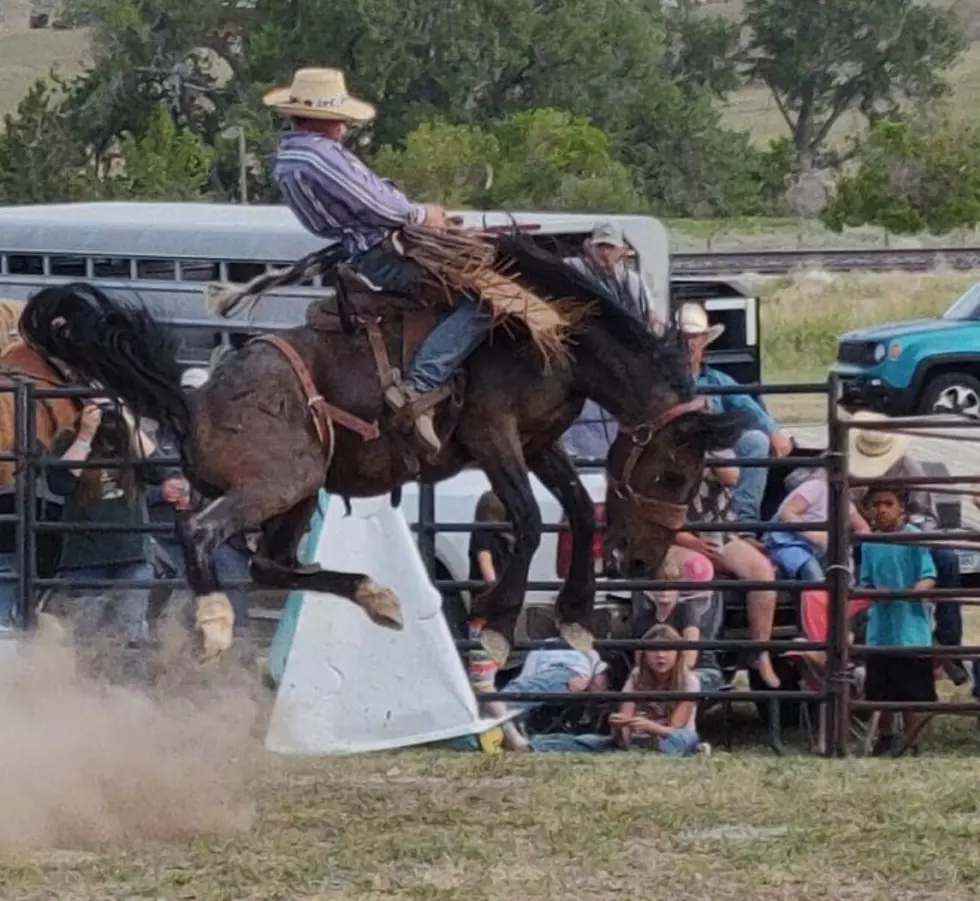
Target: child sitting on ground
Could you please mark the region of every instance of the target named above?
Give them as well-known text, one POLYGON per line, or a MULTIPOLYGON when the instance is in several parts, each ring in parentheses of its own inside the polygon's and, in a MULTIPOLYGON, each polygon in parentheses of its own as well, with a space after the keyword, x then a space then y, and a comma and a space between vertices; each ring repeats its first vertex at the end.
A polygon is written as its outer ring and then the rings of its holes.
MULTIPOLYGON (((861 587, 897 590, 927 590, 935 587, 936 569, 928 547, 910 543, 867 543, 863 544, 859 582, 861 587)), ((865 692, 868 701, 913 702, 935 702, 936 694, 932 660, 926 657, 886 656, 876 654, 867 656, 865 692)), ((932 605, 926 598, 875 600, 868 611, 866 643, 869 647, 899 646, 906 647, 927 646, 932 644, 932 605)), ((873 530, 878 533, 918 532, 915 527, 906 522, 906 491, 898 486, 879 486, 869 490, 868 505, 873 514, 873 530)), ((909 747, 916 749, 918 738, 925 720, 922 714, 903 713, 904 737, 895 733, 893 712, 882 711, 880 719, 880 736, 873 752, 873 756, 896 756, 909 747)))
MULTIPOLYGON (((665 624, 674 629, 684 640, 697 641, 702 637, 697 615, 688 599, 682 599, 676 589, 637 591, 633 597, 632 626, 632 637, 639 638, 656 625, 665 624)), ((724 684, 724 678, 718 665, 715 651, 691 649, 681 652, 686 664, 697 676, 704 691, 712 692, 720 690, 724 684)), ((683 575, 678 558, 671 548, 657 573, 657 578, 664 581, 682 581, 683 575)))
MULTIPOLYGON (((668 755, 710 754, 710 746, 700 741, 696 727, 697 703, 691 700, 666 700, 662 701, 625 701, 609 719, 616 742, 625 747, 633 745, 652 748, 668 755)), ((700 691, 700 683, 697 677, 688 667, 682 652, 665 648, 637 651, 635 667, 623 688, 624 692, 648 692, 662 691, 695 692, 700 691)), ((655 626, 642 637, 645 642, 679 642, 682 638, 676 630, 665 624, 655 626)))

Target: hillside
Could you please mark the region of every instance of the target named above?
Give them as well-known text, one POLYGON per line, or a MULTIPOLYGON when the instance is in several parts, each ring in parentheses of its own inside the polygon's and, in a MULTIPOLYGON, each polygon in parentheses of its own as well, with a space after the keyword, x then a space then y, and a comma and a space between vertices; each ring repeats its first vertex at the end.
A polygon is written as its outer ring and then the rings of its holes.
POLYGON ((88 44, 85 31, 56 31, 49 29, 30 30, 29 17, 32 4, 29 0, 0 0, 0 116, 14 111, 32 83, 55 65, 63 74, 73 74, 83 70, 88 44))
MULTIPOLYGON (((82 31, 31 30, 27 24, 32 3, 28 0, 0 0, 0 116, 13 111, 31 83, 53 65, 66 74, 79 72, 83 67, 87 51, 86 33, 82 31)), ((980 0, 934 0, 938 4, 953 8, 961 17, 973 43, 964 58, 950 75, 955 91, 950 107, 957 115, 972 116, 980 103, 980 0)), ((757 143, 761 144, 786 133, 786 127, 767 90, 761 87, 747 87, 735 93, 723 107, 724 118, 730 127, 750 132, 757 143)), ((715 13, 734 18, 741 16, 742 0, 702 0, 705 13, 715 13)), ((839 141, 860 125, 856 117, 845 117, 834 131, 834 138, 839 141)), ((38 0, 38 5, 50 5, 44 0, 38 0)))

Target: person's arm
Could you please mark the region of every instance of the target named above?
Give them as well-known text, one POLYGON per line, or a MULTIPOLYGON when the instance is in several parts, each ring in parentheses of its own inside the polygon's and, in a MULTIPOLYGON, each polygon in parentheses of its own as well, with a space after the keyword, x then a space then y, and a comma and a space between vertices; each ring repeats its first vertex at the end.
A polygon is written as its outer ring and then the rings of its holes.
MULTIPOLYGON (((617 743, 621 745, 628 744, 632 731, 628 724, 635 718, 636 710, 635 702, 625 701, 620 704, 618 708, 609 718, 609 722, 613 736, 617 743)), ((635 677, 635 670, 628 678, 622 689, 625 694, 634 691, 635 677)))
POLYGON ((870 533, 871 529, 868 523, 853 503, 851 502, 849 512, 849 522, 852 532, 859 534, 865 534, 870 533))
POLYGON ((937 575, 934 559, 930 551, 924 547, 915 547, 918 558, 918 579, 914 587, 917 590, 929 590, 935 587, 936 583, 937 575))
MULTIPOLYGON (((682 638, 686 641, 695 641, 699 640, 701 636, 699 627, 696 625, 689 625, 682 630, 682 638)), ((690 649, 683 652, 686 665, 693 670, 696 666, 698 659, 699 651, 696 649, 690 649)))
POLYGON ((393 185, 384 181, 353 155, 336 142, 307 142, 295 141, 280 152, 278 163, 290 166, 302 182, 314 193, 324 193, 339 200, 355 213, 360 221, 367 225, 386 228, 426 224, 429 217, 429 208, 424 205, 411 203, 404 194, 393 185))
MULTIPOLYGON (((91 445, 101 422, 101 410, 96 404, 88 403, 83 408, 80 417, 78 432, 74 435, 68 431, 62 431, 56 436, 52 446, 52 456, 71 462, 83 462, 89 459, 92 449, 91 445)), ((48 486, 52 493, 65 497, 73 495, 83 470, 57 467, 47 471, 48 486)))
POLYGON ((858 586, 864 588, 874 588, 874 583, 872 562, 874 545, 867 544, 862 548, 861 564, 858 579, 858 586))
MULTIPOLYGON (((804 522, 806 514, 812 503, 811 492, 822 489, 819 485, 807 487, 810 482, 816 482, 815 478, 796 488, 787 499, 779 513, 779 521, 786 523, 804 522)), ((804 531, 799 534, 812 544, 821 549, 825 548, 827 543, 827 533, 823 531, 804 531)), ((826 490, 825 485, 822 490, 826 490)))
MULTIPOLYGON (((750 416, 755 427, 771 437, 775 433, 780 431, 780 426, 763 408, 752 395, 745 394, 733 394, 729 395, 717 395, 718 399, 721 403, 722 409, 728 412, 741 412, 750 416)), ((734 379, 719 370, 712 370, 711 382, 716 386, 727 387, 739 385, 734 379)))
POLYGON ((566 687, 569 692, 578 693, 586 691, 591 680, 588 676, 579 675, 573 677, 567 682, 566 687))

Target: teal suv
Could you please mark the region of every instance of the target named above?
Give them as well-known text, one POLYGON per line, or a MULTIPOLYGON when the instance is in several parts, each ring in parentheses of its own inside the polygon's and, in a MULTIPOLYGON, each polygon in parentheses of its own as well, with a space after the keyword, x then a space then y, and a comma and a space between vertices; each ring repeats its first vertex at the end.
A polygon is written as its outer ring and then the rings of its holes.
POLYGON ((840 376, 842 391, 841 403, 847 410, 868 409, 889 415, 920 415, 956 413, 980 419, 980 282, 973 285, 938 318, 891 323, 845 333, 839 340, 837 360, 832 369, 840 376))

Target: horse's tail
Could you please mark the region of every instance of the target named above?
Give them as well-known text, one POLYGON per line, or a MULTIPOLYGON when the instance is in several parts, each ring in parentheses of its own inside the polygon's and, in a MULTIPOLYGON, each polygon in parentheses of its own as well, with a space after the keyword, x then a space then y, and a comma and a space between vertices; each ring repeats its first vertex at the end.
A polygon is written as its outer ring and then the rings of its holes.
POLYGON ((180 384, 181 367, 178 362, 177 343, 170 333, 144 309, 120 303, 95 286, 85 283, 73 283, 45 288, 33 295, 24 308, 20 323, 21 333, 26 341, 49 356, 62 360, 79 376, 97 382, 109 393, 117 397, 139 418, 150 418, 171 428, 182 445, 191 428, 190 411, 180 384))

